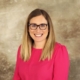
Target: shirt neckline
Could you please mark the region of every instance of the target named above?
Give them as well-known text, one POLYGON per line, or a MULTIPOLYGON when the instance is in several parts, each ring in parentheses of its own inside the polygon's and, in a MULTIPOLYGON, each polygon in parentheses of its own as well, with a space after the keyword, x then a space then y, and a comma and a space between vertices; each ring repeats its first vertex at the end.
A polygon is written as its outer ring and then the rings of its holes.
POLYGON ((38 48, 32 47, 32 49, 37 50, 42 50, 42 48, 38 48))

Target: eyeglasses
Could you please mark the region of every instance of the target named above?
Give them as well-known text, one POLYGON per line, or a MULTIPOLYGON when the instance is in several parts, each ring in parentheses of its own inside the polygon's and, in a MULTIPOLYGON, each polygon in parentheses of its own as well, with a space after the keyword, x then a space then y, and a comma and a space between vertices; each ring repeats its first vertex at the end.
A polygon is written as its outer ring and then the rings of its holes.
POLYGON ((35 24, 36 23, 32 23, 30 24, 29 25, 30 29, 35 30, 39 27, 40 30, 45 30, 47 28, 48 24, 43 23, 39 25, 35 24))

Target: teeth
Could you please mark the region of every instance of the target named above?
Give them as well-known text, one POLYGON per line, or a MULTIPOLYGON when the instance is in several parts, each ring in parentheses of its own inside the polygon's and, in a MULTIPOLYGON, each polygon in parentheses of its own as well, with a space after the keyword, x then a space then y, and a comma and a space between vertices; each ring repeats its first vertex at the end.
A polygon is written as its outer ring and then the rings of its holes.
POLYGON ((35 36, 39 36, 38 37, 42 36, 42 34, 35 34, 35 36))

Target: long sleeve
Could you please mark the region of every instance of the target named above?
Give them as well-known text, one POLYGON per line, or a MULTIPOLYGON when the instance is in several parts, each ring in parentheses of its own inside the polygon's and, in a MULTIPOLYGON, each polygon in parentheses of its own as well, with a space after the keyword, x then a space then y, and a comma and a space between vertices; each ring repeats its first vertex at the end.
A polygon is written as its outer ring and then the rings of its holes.
POLYGON ((19 63, 19 59, 20 49, 20 45, 17 52, 17 57, 15 69, 13 77, 13 80, 20 80, 20 77, 18 71, 19 67, 18 69, 19 63))
POLYGON ((53 74, 54 74, 53 80, 68 80, 69 68, 70 63, 68 53, 66 47, 62 45, 62 47, 61 45, 57 51, 57 54, 55 55, 54 64, 54 70, 53 74))

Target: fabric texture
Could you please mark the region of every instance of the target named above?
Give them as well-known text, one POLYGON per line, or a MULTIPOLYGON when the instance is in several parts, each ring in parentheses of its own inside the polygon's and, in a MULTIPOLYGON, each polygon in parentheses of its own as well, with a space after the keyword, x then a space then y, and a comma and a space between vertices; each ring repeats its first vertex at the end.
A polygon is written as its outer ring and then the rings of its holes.
POLYGON ((70 63, 68 52, 65 46, 57 42, 56 41, 55 47, 54 49, 52 58, 50 60, 46 59, 43 61, 39 61, 40 56, 42 52, 42 49, 37 49, 33 47, 32 50, 32 52, 30 60, 29 60, 25 62, 20 58, 20 47, 18 48, 17 57, 15 69, 13 77, 13 80, 68 80, 69 69, 70 63))

